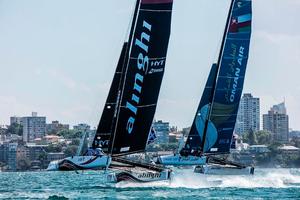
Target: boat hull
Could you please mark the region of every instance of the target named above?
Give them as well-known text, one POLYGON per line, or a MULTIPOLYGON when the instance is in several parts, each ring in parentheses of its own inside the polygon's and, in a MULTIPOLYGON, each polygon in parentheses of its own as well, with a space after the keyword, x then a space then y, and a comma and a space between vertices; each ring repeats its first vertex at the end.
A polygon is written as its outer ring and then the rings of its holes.
POLYGON ((168 169, 167 169, 160 172, 150 171, 140 171, 136 170, 128 171, 122 171, 111 173, 107 175, 107 181, 111 183, 126 182, 131 182, 144 183, 151 182, 166 181, 170 181, 171 179, 172 171, 168 169))
POLYGON ((196 166, 194 169, 194 172, 197 173, 212 175, 253 175, 254 173, 254 167, 250 166, 245 167, 241 168, 231 166, 215 165, 204 165, 200 166, 196 166))
POLYGON ((176 154, 174 155, 167 155, 158 157, 157 163, 158 162, 159 164, 166 165, 178 166, 193 165, 205 165, 207 162, 207 157, 205 156, 197 157, 199 156, 186 156, 186 157, 176 154))
POLYGON ((96 169, 100 169, 105 168, 110 164, 111 160, 112 159, 105 155, 101 155, 103 156, 76 156, 68 157, 62 160, 56 161, 52 161, 48 166, 47 171, 66 171, 81 170, 96 169))

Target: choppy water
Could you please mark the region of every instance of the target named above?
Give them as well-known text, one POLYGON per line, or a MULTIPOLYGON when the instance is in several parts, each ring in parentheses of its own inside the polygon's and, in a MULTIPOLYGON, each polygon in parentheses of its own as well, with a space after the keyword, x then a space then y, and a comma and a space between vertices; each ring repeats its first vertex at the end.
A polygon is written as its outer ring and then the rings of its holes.
POLYGON ((173 179, 170 183, 160 183, 138 184, 129 183, 109 184, 104 182, 104 177, 103 172, 91 171, 77 174, 74 172, 33 172, 11 173, 0 173, 0 199, 190 199, 286 199, 300 199, 300 169, 257 169, 255 176, 206 176, 194 173, 190 170, 176 170, 173 179))

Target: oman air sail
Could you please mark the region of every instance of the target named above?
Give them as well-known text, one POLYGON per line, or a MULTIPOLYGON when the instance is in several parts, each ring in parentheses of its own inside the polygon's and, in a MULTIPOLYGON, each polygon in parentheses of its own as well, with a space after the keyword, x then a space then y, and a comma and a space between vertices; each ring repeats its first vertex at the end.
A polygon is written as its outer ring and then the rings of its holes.
MULTIPOLYGON (((229 162, 223 160, 219 160, 212 155, 230 154, 230 147, 237 115, 240 100, 242 92, 248 59, 251 31, 251 23, 252 15, 251 0, 232 0, 218 59, 217 63, 213 64, 198 108, 185 145, 178 155, 172 156, 161 156, 158 161, 166 165, 204 165, 208 162, 218 163, 223 162, 223 164, 229 162)), ((230 163, 234 166, 239 165, 236 163, 230 163)))

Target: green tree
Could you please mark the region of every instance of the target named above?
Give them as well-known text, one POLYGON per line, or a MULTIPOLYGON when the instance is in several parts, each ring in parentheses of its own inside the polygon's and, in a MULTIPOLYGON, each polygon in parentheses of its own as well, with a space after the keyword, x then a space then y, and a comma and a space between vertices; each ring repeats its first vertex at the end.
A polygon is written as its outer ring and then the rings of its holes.
POLYGON ((59 131, 58 134, 59 136, 63 136, 64 138, 69 139, 80 138, 82 134, 82 133, 81 131, 71 130, 61 130, 63 131, 59 131))
POLYGON ((15 134, 21 136, 22 136, 23 132, 23 126, 17 123, 12 123, 14 124, 11 124, 8 128, 6 132, 8 134, 15 134))
POLYGON ((30 169, 30 161, 29 159, 25 157, 26 158, 23 158, 19 160, 18 161, 17 166, 18 164, 18 169, 22 171, 25 171, 30 169))
POLYGON ((255 133, 258 145, 259 144, 271 144, 272 142, 272 136, 270 132, 266 131, 259 131, 255 133))
POLYGON ((292 137, 291 143, 295 146, 299 148, 300 148, 300 138, 298 138, 294 137, 293 139, 292 137))
POLYGON ((38 157, 38 159, 41 163, 41 168, 45 168, 46 167, 45 164, 46 166, 47 157, 47 153, 45 152, 41 152, 38 157))
POLYGON ((66 157, 73 156, 75 155, 78 147, 74 145, 69 145, 64 151, 64 155, 65 153, 66 157))
POLYGON ((271 156, 277 156, 275 155, 279 154, 279 150, 277 149, 282 145, 280 143, 276 142, 273 143, 268 146, 268 147, 270 151, 271 156))
POLYGON ((72 139, 70 146, 71 145, 79 146, 80 142, 80 139, 79 138, 74 138, 76 139, 72 139))
POLYGON ((60 144, 51 144, 49 145, 45 148, 46 153, 47 152, 62 152, 62 145, 60 144))
POLYGON ((257 144, 257 140, 255 132, 251 129, 250 129, 248 133, 245 133, 242 137, 244 142, 249 144, 252 145, 257 144))

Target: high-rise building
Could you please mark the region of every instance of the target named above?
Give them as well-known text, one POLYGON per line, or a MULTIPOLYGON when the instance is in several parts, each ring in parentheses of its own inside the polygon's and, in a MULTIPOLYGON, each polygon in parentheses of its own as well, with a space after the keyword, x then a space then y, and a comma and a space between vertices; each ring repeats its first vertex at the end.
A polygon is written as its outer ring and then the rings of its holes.
POLYGON ((58 122, 60 121, 52 121, 52 123, 50 124, 46 124, 46 131, 47 135, 48 133, 53 134, 51 133, 56 133, 63 130, 69 130, 69 125, 67 124, 62 124, 58 122))
POLYGON ((157 143, 168 143, 169 141, 169 133, 170 131, 169 122, 164 122, 161 120, 157 120, 159 121, 155 121, 152 126, 153 126, 154 129, 156 134, 157 139, 156 140, 157 143))
POLYGON ((235 132, 240 135, 243 134, 247 133, 251 130, 255 132, 255 131, 259 131, 260 127, 260 99, 252 96, 253 95, 249 93, 245 93, 241 99, 238 112, 237 119, 235 127, 235 132))
POLYGON ((22 118, 21 117, 13 116, 14 117, 10 117, 10 125, 15 124, 21 124, 21 120, 22 118))
POLYGON ((268 112, 268 114, 264 114, 263 117, 263 129, 272 133, 273 135, 274 140, 278 141, 279 142, 288 142, 289 134, 289 119, 286 110, 285 104, 284 102, 277 105, 274 105, 268 112))
POLYGON ((16 171, 17 167, 17 148, 18 144, 16 143, 9 143, 8 150, 8 154, 7 159, 8 157, 8 170, 11 171, 16 171))
POLYGON ((36 112, 34 112, 33 111, 32 116, 26 117, 22 117, 21 122, 21 123, 23 126, 23 140, 24 142, 28 142, 32 141, 37 138, 40 138, 44 136, 46 131, 46 117, 40 117, 39 115, 38 117, 36 112))

